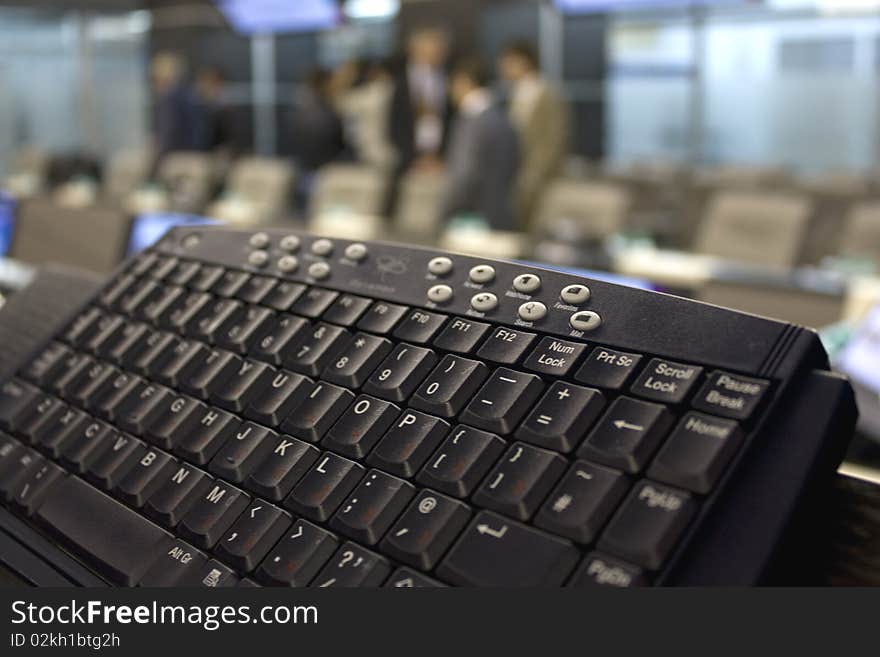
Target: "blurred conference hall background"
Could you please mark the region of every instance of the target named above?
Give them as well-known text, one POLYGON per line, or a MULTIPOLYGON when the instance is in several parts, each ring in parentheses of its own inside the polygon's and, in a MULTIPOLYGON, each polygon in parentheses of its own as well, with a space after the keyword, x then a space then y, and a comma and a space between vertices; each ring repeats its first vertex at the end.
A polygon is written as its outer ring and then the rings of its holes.
POLYGON ((324 235, 360 239, 392 239, 499 257, 534 261, 817 327, 838 364, 876 395, 880 352, 880 314, 870 311, 880 299, 880 0, 70 0, 0 1, 0 257, 0 288, 32 265, 63 264, 107 273, 128 254, 148 246, 170 224, 218 222, 241 226, 302 226, 324 235))

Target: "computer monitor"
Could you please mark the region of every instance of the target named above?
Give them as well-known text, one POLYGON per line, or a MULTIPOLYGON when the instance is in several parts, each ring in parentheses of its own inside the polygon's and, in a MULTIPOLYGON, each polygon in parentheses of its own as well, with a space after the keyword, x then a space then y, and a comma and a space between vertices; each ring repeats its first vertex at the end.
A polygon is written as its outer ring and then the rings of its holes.
POLYGON ((15 229, 15 216, 17 204, 14 198, 0 191, 0 257, 6 256, 11 249, 13 236, 15 229))
POLYGON ((135 217, 132 221, 126 251, 126 255, 137 253, 153 245, 171 228, 182 226, 191 226, 210 225, 220 223, 215 220, 199 216, 175 213, 144 213, 135 217))
POLYGON ((340 8, 337 0, 219 0, 218 6, 235 32, 248 35, 260 34, 308 32, 331 29, 339 24, 341 15, 340 8))
POLYGON ((837 367, 857 382, 871 389, 880 396, 880 304, 872 309, 853 337, 838 357, 837 367))

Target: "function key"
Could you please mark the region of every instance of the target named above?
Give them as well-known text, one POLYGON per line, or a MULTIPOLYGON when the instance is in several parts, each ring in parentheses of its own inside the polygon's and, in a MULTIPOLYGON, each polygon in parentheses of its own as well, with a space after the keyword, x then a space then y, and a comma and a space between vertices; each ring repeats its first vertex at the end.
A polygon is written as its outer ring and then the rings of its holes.
POLYGON ((311 245, 311 251, 316 255, 324 257, 331 255, 333 253, 334 247, 333 242, 327 239, 318 239, 311 245))
POLYGON ((698 380, 703 370, 701 367, 673 362, 660 359, 652 359, 644 371, 631 388, 632 393, 645 398, 666 403, 675 404, 681 403, 698 380))
POLYGON ((335 292, 318 288, 311 288, 306 293, 299 297, 290 309, 291 312, 298 315, 314 319, 322 315, 336 299, 339 295, 335 292))
POLYGON ((269 294, 277 284, 275 279, 262 276, 254 276, 247 281, 247 283, 237 292, 236 297, 248 303, 255 304, 261 303, 269 294))
POLYGON ((504 364, 513 364, 517 362, 536 337, 536 334, 518 330, 498 327, 481 347, 477 353, 482 359, 504 364))
POLYGON ((586 348, 587 344, 570 342, 554 338, 545 337, 526 359, 524 366, 531 371, 554 376, 563 376, 567 374, 586 348))
POLYGON ((602 317, 593 311, 581 311, 571 315, 569 322, 571 327, 576 330, 584 332, 588 332, 597 329, 602 323, 602 317))
POLYGON ((590 435, 578 451, 578 456, 595 460, 610 466, 622 469, 627 472, 634 473, 642 469, 651 457, 671 426, 673 419, 670 413, 663 406, 639 401, 620 396, 611 406, 597 427, 590 435))
POLYGON ((212 291, 216 294, 223 297, 234 297, 250 278, 250 274, 238 271, 226 271, 220 278, 214 286, 212 291))
POLYGON ((486 284, 491 282, 495 279, 496 273, 494 267, 484 264, 482 265, 478 265, 472 268, 469 272, 469 278, 472 283, 481 284, 486 284))
POLYGON ((518 315, 521 320, 528 322, 534 322, 539 321, 545 317, 547 313, 547 309, 546 305, 540 302, 528 302, 521 305, 518 310, 518 315))
POLYGON ((402 341, 418 344, 425 344, 431 340, 441 328, 447 318, 447 316, 420 310, 414 310, 404 319, 394 332, 394 337, 402 341))
POLYGON ((249 240, 249 244, 252 248, 257 249, 264 249, 270 244, 270 239, 268 234, 264 232, 260 232, 252 235, 249 240))
POLYGON ((530 294, 540 289, 542 281, 539 277, 533 274, 523 274, 516 277, 513 282, 514 289, 519 292, 525 294, 530 294))
POLYGON ((363 243, 353 243, 346 247, 344 252, 345 258, 354 262, 361 262, 368 256, 368 248, 363 243))
POLYGON ((450 273, 453 268, 453 261, 447 257, 436 257, 428 262, 428 271, 435 276, 444 276, 450 273))
POLYGON ((202 266, 193 278, 188 282, 188 286, 192 289, 201 292, 206 292, 212 288, 220 279, 223 275, 224 271, 220 266, 202 266))
POLYGON ((435 341, 434 345, 443 350, 461 353, 470 353, 481 339, 491 327, 487 324, 459 318, 455 318, 448 324, 435 341))
POLYGON ((587 302, 591 296, 591 289, 585 285, 576 284, 564 287, 560 294, 560 298, 566 303, 572 305, 580 305, 587 302))
POLYGON ((167 282, 173 285, 177 285, 181 286, 186 285, 194 278, 200 269, 200 265, 195 262, 182 261, 177 266, 173 272, 169 276, 167 282))
POLYGON ((657 480, 704 494, 709 492, 741 444, 744 437, 736 422, 716 418, 698 413, 689 413, 682 420, 655 459, 649 471, 649 476, 657 480))
POLYGON ((652 570, 659 569, 673 549, 695 513, 697 505, 688 493, 644 480, 632 491, 605 531, 599 543, 599 548, 621 556, 639 565, 652 570))
POLYGON ((454 297, 454 291, 449 285, 435 285, 430 287, 427 293, 428 300, 437 304, 443 304, 448 302, 454 297))
POLYGON ((600 553, 592 552, 584 561, 569 583, 569 587, 605 587, 626 588, 642 586, 646 586, 650 583, 642 569, 638 567, 619 559, 606 557, 600 553))
POLYGON ((473 309, 479 312, 489 312, 498 307, 498 297, 494 294, 485 292, 472 296, 470 304, 473 309))
POLYGON ((159 257, 156 253, 146 253, 138 256, 135 261, 133 266, 130 272, 136 276, 141 276, 147 273, 156 263, 159 257))
POLYGON ((279 246, 283 252, 293 253, 298 251, 302 242, 299 237, 295 235, 287 235, 281 239, 279 246))
POLYGON ((178 264, 178 259, 174 257, 165 257, 158 260, 152 268, 148 271, 149 275, 156 279, 161 280, 170 275, 176 268, 178 264))
POLYGON ((349 294, 344 294, 337 299, 324 314, 322 320, 335 324, 348 327, 354 325, 372 303, 370 299, 349 294))
POLYGON ((263 300, 264 304, 277 310, 282 311, 288 310, 291 306, 306 290, 306 286, 298 283, 282 281, 273 289, 269 293, 263 300))
POLYGON ((768 381, 750 378, 738 375, 721 372, 713 372, 693 401, 693 406, 698 409, 709 413, 743 421, 747 421, 760 405, 764 396, 770 385, 768 381))
POLYGON ((325 262, 321 261, 322 262, 316 262, 310 265, 308 269, 308 275, 315 280, 325 280, 331 275, 331 267, 325 262))
POLYGON ((577 381, 593 386, 610 390, 619 390, 623 388, 634 373, 642 359, 642 355, 619 351, 602 347, 597 347, 589 355, 575 375, 577 381))
POLYGON ((359 330, 377 334, 385 334, 389 333, 408 311, 408 307, 382 302, 376 302, 359 322, 357 326, 359 330))

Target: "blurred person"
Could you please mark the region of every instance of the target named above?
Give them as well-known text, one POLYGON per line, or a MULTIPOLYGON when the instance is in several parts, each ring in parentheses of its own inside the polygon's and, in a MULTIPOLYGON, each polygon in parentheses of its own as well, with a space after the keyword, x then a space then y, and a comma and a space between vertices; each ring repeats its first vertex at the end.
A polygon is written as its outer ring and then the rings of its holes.
POLYGON ((196 94, 200 108, 199 117, 202 123, 198 129, 198 138, 200 149, 208 151, 223 151, 230 155, 239 149, 237 119, 233 108, 229 102, 227 90, 228 84, 223 72, 214 66, 201 70, 196 79, 196 94))
POLYGON ((452 128, 447 158, 448 185, 442 207, 442 215, 447 220, 459 215, 475 215, 481 218, 494 230, 510 231, 517 229, 511 191, 518 171, 519 158, 517 137, 508 117, 500 107, 489 89, 488 72, 479 60, 471 58, 462 61, 454 69, 450 77, 450 93, 457 112, 452 128))
POLYGON ((180 56, 170 52, 160 52, 154 56, 151 65, 151 81, 154 94, 154 118, 156 165, 170 152, 194 150, 198 148, 198 126, 200 121, 198 106, 193 93, 186 84, 186 67, 180 56))
POLYGON ((510 117, 519 137, 522 159, 522 165, 516 185, 516 207, 523 226, 528 227, 534 217, 541 195, 551 181, 562 172, 568 148, 569 132, 569 113, 566 103, 550 83, 541 76, 539 59, 533 46, 526 41, 516 41, 507 45, 499 58, 498 66, 501 76, 511 87, 509 111, 510 117))
POLYGON ((359 61, 351 61, 339 68, 334 75, 334 91, 335 105, 346 126, 348 139, 358 161, 385 170, 391 170, 397 160, 397 155, 388 133, 388 120, 394 87, 392 78, 387 66, 380 62, 370 63, 359 61))

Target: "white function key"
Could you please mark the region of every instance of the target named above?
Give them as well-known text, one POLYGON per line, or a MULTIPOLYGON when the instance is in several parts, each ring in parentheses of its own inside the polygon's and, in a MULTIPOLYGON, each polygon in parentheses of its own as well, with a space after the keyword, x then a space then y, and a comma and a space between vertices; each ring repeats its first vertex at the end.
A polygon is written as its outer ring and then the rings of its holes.
POLYGON ((516 277, 513 282, 514 289, 520 293, 529 294, 538 290, 541 286, 541 278, 532 274, 524 274, 516 277))
POLYGON ((495 270, 492 266, 483 264, 484 265, 477 265, 470 270, 469 275, 471 282, 480 284, 491 283, 495 278, 496 274, 495 270))
POLYGON ((260 232, 252 235, 249 241, 250 246, 256 249, 265 249, 269 245, 270 241, 269 235, 264 232, 260 232))
POLYGON ((295 235, 288 235, 281 239, 279 246, 282 250, 289 253, 293 253, 299 250, 301 243, 301 241, 299 237, 295 235))
POLYGON ((570 318, 570 323, 571 327, 577 330, 586 332, 594 330, 602 324, 602 317, 593 311, 581 311, 573 314, 570 318))
POLYGON ((447 257, 436 257, 428 262, 428 272, 437 276, 444 276, 451 272, 453 268, 453 261, 447 257))
POLYGON ((309 276, 317 280, 323 280, 329 277, 331 272, 330 266, 324 262, 315 262, 309 266, 308 272, 309 276))
POLYGON ((454 294, 453 289, 447 285, 436 285, 429 288, 427 295, 429 300, 435 303, 440 304, 446 303, 452 299, 454 294))
POLYGON ((365 259, 368 254, 368 249, 363 243, 354 243, 345 248, 345 257, 349 260, 359 262, 365 259))
POLYGON ((299 261, 295 256, 289 255, 285 255, 278 260, 277 267, 282 273, 291 273, 297 270, 299 266, 299 261))
POLYGON ((475 310, 481 312, 488 312, 495 309, 498 305, 498 299, 496 295, 491 293, 484 293, 486 292, 474 295, 471 300, 471 307, 475 310))
POLYGON ((333 242, 327 239, 318 239, 312 244, 311 249, 314 254, 323 257, 328 256, 333 253, 334 247, 333 242))
POLYGON ((566 303, 572 305, 579 305, 587 302, 591 296, 590 288, 584 285, 577 284, 567 286, 563 289, 560 295, 562 300, 566 303))
POLYGON ((547 309, 546 305, 540 302, 528 302, 521 305, 518 310, 519 317, 524 321, 533 322, 543 319, 547 314, 547 309))
POLYGON ((248 259, 249 264, 255 267, 263 267, 267 264, 269 260, 269 256, 267 252, 263 250, 258 250, 250 253, 248 259))

